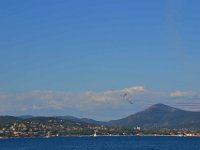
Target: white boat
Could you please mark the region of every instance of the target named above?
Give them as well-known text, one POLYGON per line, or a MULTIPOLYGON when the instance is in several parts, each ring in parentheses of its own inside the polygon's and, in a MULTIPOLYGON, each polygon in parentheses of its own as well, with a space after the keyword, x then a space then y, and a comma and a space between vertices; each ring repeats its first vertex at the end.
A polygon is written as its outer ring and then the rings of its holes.
POLYGON ((96 133, 96 131, 93 136, 96 137, 97 136, 96 133))
POLYGON ((95 130, 93 136, 94 137, 98 136, 97 135, 96 132, 97 134, 97 130, 95 130))

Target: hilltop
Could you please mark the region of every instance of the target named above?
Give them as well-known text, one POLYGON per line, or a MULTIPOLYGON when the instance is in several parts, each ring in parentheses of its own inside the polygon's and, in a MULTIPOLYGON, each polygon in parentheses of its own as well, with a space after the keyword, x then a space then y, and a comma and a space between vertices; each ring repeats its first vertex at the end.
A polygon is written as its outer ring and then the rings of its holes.
POLYGON ((118 120, 113 120, 108 122, 109 125, 117 126, 130 127, 134 127, 138 126, 148 128, 195 128, 200 128, 200 112, 195 112, 187 111, 179 109, 162 104, 156 104, 146 109, 145 110, 129 116, 118 120))

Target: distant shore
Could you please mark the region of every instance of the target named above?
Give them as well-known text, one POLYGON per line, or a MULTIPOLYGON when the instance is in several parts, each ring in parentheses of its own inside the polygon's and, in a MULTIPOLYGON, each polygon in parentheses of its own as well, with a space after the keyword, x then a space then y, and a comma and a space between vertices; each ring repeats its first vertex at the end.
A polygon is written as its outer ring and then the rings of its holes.
POLYGON ((94 137, 95 136, 91 135, 67 135, 65 136, 53 136, 45 137, 47 136, 41 137, 0 137, 0 141, 2 139, 16 139, 31 138, 58 138, 73 137, 93 137, 93 138, 100 137, 200 137, 199 135, 98 135, 94 137))

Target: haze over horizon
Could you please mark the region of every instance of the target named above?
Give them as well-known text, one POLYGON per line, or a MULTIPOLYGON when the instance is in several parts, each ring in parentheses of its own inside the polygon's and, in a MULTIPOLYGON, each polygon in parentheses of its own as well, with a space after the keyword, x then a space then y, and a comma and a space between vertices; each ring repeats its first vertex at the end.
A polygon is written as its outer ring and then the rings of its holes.
POLYGON ((130 0, 124 2, 117 0, 109 0, 93 1, 85 0, 71 1, 60 0, 56 1, 50 0, 37 0, 31 1, 21 0, 17 1, 12 0, 0 2, 0 74, 0 103, 0 115, 21 115, 25 114, 36 115, 70 115, 80 117, 86 117, 101 120, 108 120, 123 117, 135 113, 156 103, 161 103, 187 110, 200 111, 200 69, 199 49, 200 47, 200 18, 199 1, 195 0, 188 1, 184 0, 179 0, 175 1, 171 0, 134 1, 130 0))

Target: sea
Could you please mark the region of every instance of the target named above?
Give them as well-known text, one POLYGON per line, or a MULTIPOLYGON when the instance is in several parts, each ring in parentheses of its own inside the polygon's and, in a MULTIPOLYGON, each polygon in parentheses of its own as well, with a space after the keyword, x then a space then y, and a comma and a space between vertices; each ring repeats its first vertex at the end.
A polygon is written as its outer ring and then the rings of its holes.
POLYGON ((16 138, 4 139, 0 139, 0 150, 200 150, 200 137, 183 137, 161 136, 106 136, 88 137, 84 136, 82 137, 64 137, 42 138, 16 138))

